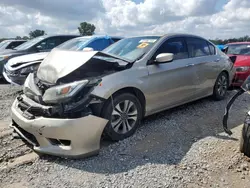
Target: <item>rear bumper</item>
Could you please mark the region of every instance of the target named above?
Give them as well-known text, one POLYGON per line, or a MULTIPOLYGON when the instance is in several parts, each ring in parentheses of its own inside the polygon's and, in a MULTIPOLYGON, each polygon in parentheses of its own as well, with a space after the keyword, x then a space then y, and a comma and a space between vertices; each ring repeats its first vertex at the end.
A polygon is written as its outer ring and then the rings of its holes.
POLYGON ((100 148, 100 141, 103 130, 108 121, 108 120, 92 115, 88 115, 84 117, 75 119, 61 119, 40 117, 33 119, 27 119, 21 114, 23 113, 18 107, 18 102, 19 101, 15 100, 12 106, 11 111, 12 115, 11 115, 13 122, 12 126, 20 136, 32 145, 35 151, 47 154, 65 157, 84 157, 92 155, 98 153, 100 148))
POLYGON ((236 72, 235 74, 231 85, 237 87, 241 86, 249 75, 250 75, 250 72, 236 72))

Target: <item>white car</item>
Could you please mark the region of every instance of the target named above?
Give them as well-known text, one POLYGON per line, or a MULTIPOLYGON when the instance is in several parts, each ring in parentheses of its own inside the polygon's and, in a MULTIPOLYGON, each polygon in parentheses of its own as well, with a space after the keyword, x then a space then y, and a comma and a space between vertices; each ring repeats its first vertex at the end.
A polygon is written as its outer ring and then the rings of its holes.
MULTIPOLYGON (((50 52, 44 52, 42 53, 37 53, 20 56, 12 58, 4 65, 3 71, 3 75, 6 81, 13 84, 18 85, 23 85, 27 77, 30 73, 36 72, 40 64, 43 60, 50 52)), ((57 47, 56 48, 64 50, 68 50, 79 51, 89 49, 100 51, 117 41, 121 39, 121 37, 112 37, 104 35, 93 35, 95 36, 90 36, 78 37, 67 41, 57 47)))

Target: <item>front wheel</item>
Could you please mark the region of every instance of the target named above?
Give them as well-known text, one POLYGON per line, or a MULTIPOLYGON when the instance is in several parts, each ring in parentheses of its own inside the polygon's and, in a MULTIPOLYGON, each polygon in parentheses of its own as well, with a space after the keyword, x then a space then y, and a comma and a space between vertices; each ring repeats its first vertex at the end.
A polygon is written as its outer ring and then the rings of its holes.
POLYGON ((213 93, 213 98, 216 100, 223 100, 225 98, 227 91, 229 83, 229 79, 227 74, 224 72, 222 72, 218 77, 215 83, 213 93))
POLYGON ((103 117, 109 120, 109 121, 104 130, 104 136, 109 139, 115 141, 123 140, 124 139, 132 135, 133 135, 137 128, 140 123, 142 116, 142 108, 140 102, 137 98, 137 97, 132 94, 128 93, 122 93, 124 94, 117 95, 107 101, 106 106, 105 104, 103 109, 102 116, 103 117))
POLYGON ((246 118, 242 131, 240 146, 240 151, 246 155, 246 156, 250 157, 250 117, 249 114, 246 118))

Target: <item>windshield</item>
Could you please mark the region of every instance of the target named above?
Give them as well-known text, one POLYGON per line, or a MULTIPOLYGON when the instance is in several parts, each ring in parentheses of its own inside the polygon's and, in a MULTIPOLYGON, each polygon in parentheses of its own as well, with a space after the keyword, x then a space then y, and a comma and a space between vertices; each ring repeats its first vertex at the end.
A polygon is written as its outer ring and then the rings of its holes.
POLYGON ((40 36, 42 37, 38 37, 31 40, 23 43, 23 44, 20 45, 13 49, 18 50, 25 50, 31 47, 41 41, 47 37, 44 36, 40 36))
POLYGON ((144 37, 141 37, 127 38, 119 41, 115 43, 102 51, 105 53, 121 57, 130 61, 134 61, 139 59, 146 53, 150 50, 155 43, 160 37, 156 36, 148 36, 144 37))
POLYGON ((233 44, 227 45, 228 47, 227 54, 242 55, 250 55, 250 43, 248 44, 233 44))
POLYGON ((89 38, 85 37, 87 38, 78 38, 72 39, 66 42, 65 42, 57 47, 56 48, 67 50, 72 50, 77 51, 81 50, 86 47, 86 46, 88 43, 88 41, 92 38, 87 37, 89 38))
POLYGON ((2 41, 0 44, 0 49, 4 49, 9 45, 11 41, 2 41))

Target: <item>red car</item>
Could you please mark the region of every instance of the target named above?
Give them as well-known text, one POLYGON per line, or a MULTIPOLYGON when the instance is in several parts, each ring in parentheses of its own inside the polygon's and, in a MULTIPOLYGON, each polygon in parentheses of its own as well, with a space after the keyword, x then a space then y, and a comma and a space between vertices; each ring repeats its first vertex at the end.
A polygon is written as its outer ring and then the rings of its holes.
POLYGON ((245 80, 250 74, 250 42, 238 42, 234 43, 230 43, 226 45, 227 47, 226 51, 225 51, 228 56, 236 56, 236 60, 234 65, 236 69, 235 77, 234 78, 232 84, 232 86, 241 86, 242 84, 245 80))

